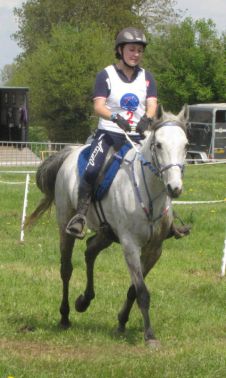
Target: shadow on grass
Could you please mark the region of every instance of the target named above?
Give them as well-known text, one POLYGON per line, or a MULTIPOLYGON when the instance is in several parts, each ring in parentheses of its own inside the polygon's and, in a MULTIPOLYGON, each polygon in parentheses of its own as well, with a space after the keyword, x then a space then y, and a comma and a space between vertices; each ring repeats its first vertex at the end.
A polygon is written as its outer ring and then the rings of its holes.
POLYGON ((86 337, 88 341, 95 340, 98 338, 101 340, 106 339, 122 341, 130 345, 135 345, 140 342, 143 336, 143 330, 141 325, 137 327, 128 325, 128 326, 124 333, 119 333, 117 330, 117 324, 113 327, 104 321, 104 317, 96 321, 92 319, 88 320, 86 319, 79 322, 72 322, 70 328, 63 329, 58 321, 46 319, 34 316, 22 316, 10 315, 7 321, 12 331, 19 335, 26 335, 30 334, 36 335, 41 332, 44 335, 54 338, 65 334, 74 335, 82 340, 86 337))

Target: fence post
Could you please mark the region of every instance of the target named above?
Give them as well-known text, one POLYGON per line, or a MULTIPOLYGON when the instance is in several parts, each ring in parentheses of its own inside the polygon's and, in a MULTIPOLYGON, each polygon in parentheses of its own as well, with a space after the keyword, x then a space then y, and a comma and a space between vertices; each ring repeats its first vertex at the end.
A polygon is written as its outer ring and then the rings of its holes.
POLYGON ((31 175, 27 174, 26 179, 25 188, 24 199, 23 210, 21 224, 21 230, 20 241, 23 242, 24 240, 24 225, 26 216, 26 212, 28 201, 27 199, 28 195, 29 188, 30 176, 31 175))
POLYGON ((221 277, 225 276, 226 262, 226 240, 225 238, 224 243, 223 257, 222 260, 221 275, 221 277))

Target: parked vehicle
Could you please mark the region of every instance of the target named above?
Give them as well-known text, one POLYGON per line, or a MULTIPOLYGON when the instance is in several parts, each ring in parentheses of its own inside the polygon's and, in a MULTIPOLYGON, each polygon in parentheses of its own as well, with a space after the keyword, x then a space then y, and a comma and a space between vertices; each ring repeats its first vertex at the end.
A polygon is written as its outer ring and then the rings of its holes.
POLYGON ((30 90, 26 87, 0 87, 0 141, 19 141, 26 142, 28 139, 28 90, 30 90))
POLYGON ((226 159, 226 103, 211 103, 207 104, 203 104, 189 105, 189 124, 188 131, 189 149, 187 155, 187 159, 194 159, 194 162, 204 162, 210 159, 226 159))

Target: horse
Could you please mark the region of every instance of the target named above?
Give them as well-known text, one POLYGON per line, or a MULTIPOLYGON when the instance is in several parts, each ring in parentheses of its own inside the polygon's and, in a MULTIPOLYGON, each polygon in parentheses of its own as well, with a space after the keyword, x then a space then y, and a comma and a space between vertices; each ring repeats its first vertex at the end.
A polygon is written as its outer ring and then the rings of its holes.
MULTIPOLYGON (((95 296, 94 285, 94 266, 96 258, 102 250, 108 247, 114 242, 120 243, 130 275, 131 281, 125 301, 118 315, 118 333, 124 333, 131 309, 136 299, 143 318, 145 343, 154 347, 159 345, 151 325, 149 313, 150 303, 150 293, 145 283, 145 278, 160 257, 162 252, 163 241, 172 234, 173 216, 172 199, 179 197, 183 188, 183 174, 188 143, 186 134, 188 114, 188 108, 186 104, 177 115, 165 111, 162 106, 158 107, 155 122, 145 134, 146 136, 139 147, 132 142, 133 147, 126 154, 108 192, 100 201, 92 200, 87 215, 87 226, 94 233, 86 239, 85 261, 86 265, 86 287, 83 294, 79 295, 75 302, 76 311, 82 312, 86 310, 95 296)), ((38 168, 36 176, 36 182, 39 189, 44 193, 44 197, 34 211, 27 220, 27 225, 32 225, 55 201, 57 222, 59 227, 61 262, 60 270, 62 283, 62 299, 60 307, 60 324, 62 328, 68 328, 71 324, 69 318, 70 307, 68 298, 69 284, 73 269, 71 259, 76 238, 66 233, 65 229, 69 220, 75 213, 77 204, 79 179, 78 161, 81 151, 87 147, 83 145, 66 147, 62 150, 46 159, 38 168)))

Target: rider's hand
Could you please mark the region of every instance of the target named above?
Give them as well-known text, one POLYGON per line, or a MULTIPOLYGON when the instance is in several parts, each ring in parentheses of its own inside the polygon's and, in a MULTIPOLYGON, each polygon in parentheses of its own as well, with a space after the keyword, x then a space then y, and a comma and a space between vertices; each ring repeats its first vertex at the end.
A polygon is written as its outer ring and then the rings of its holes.
POLYGON ((131 127, 127 121, 128 120, 126 120, 119 114, 115 114, 113 113, 111 117, 111 121, 112 121, 118 125, 119 127, 125 131, 131 131, 131 127))
POLYGON ((137 125, 136 128, 136 132, 140 134, 141 135, 143 135, 146 130, 148 129, 149 125, 151 125, 153 121, 153 119, 152 118, 148 118, 146 114, 144 114, 140 119, 140 120, 137 125))

